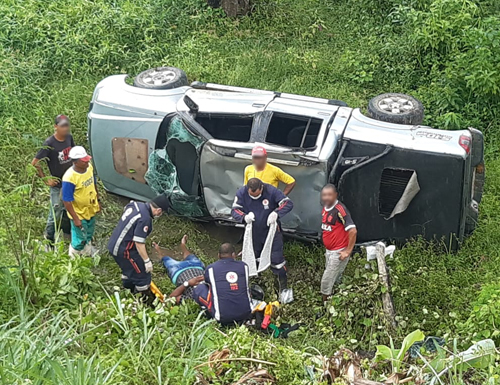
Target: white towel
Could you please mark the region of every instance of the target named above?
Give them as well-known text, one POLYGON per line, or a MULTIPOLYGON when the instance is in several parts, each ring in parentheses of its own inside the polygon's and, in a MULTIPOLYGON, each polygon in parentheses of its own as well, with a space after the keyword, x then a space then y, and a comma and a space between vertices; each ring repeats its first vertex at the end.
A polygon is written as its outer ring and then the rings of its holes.
POLYGON ((276 223, 270 225, 267 237, 261 254, 258 269, 253 247, 252 234, 253 223, 246 224, 243 242, 242 259, 249 267, 249 276, 255 276, 259 273, 267 269, 271 264, 271 258, 272 246, 277 227, 276 223))

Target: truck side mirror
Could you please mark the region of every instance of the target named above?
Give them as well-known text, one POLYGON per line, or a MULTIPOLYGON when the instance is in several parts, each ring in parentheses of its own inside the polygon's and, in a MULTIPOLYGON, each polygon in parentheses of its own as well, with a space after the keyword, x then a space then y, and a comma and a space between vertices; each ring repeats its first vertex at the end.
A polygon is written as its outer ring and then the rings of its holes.
POLYGON ((199 106, 187 95, 185 95, 183 99, 184 102, 189 109, 192 113, 197 113, 199 110, 199 106))

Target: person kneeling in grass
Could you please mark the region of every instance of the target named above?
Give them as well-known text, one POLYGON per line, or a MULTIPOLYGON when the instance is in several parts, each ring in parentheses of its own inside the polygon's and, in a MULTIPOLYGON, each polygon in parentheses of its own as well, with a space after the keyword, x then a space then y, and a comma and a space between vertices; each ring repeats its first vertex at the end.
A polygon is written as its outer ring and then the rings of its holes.
MULTIPOLYGON (((193 299, 194 288, 204 281, 203 275, 205 271, 204 263, 192 253, 188 249, 186 245, 188 237, 184 235, 181 241, 181 248, 183 255, 183 259, 180 261, 174 259, 168 256, 165 256, 161 259, 169 277, 176 288, 169 296, 170 297, 176 298, 177 304, 186 299, 193 299)), ((160 247, 157 243, 152 243, 159 256, 162 255, 162 251, 160 247)))
POLYGON ((72 160, 73 164, 65 173, 62 179, 62 199, 71 223, 71 243, 69 249, 69 255, 73 257, 77 255, 93 256, 97 253, 97 249, 93 247, 91 242, 95 229, 95 216, 101 209, 98 200, 99 196, 96 186, 96 179, 94 175, 93 168, 90 163, 91 157, 82 146, 74 146, 69 152, 69 158, 72 160))
MULTIPOLYGON (((187 298, 193 299, 202 309, 209 318, 213 318, 221 324, 227 326, 242 324, 250 319, 252 313, 250 292, 248 281, 249 277, 248 266, 243 261, 237 261, 234 246, 228 243, 222 244, 219 249, 218 260, 210 265, 205 269, 203 264, 196 256, 189 252, 186 246, 187 236, 185 235, 181 242, 181 247, 184 257, 182 261, 177 261, 169 257, 163 257, 163 263, 171 280, 178 287, 168 296, 176 298, 177 304, 187 298)), ((154 243, 155 250, 161 254, 161 248, 154 243)))

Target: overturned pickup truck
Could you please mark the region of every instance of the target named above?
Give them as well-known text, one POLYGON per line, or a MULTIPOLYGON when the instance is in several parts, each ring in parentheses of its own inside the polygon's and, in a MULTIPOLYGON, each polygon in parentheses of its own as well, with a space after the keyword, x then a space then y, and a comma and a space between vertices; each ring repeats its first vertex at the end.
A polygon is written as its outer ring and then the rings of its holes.
POLYGON ((479 130, 444 131, 422 126, 423 105, 413 97, 401 94, 385 94, 371 99, 368 108, 368 116, 340 101, 275 92, 197 82, 189 86, 184 72, 174 67, 162 67, 145 71, 136 77, 133 85, 128 84, 126 75, 109 76, 95 87, 88 115, 88 137, 97 173, 108 191, 134 199, 145 200, 164 192, 169 195, 174 213, 193 219, 216 221, 221 224, 236 225, 231 219, 230 210, 237 188, 243 184, 243 170, 251 161, 251 150, 257 142, 268 150, 269 161, 295 177, 297 184, 290 196, 296 205, 283 224, 285 233, 310 240, 319 239, 321 218, 320 189, 329 182, 337 185, 341 199, 349 209, 357 225, 359 242, 387 239, 401 242, 420 234, 427 239, 443 239, 455 242, 472 232, 476 224, 484 183, 483 136, 479 130))

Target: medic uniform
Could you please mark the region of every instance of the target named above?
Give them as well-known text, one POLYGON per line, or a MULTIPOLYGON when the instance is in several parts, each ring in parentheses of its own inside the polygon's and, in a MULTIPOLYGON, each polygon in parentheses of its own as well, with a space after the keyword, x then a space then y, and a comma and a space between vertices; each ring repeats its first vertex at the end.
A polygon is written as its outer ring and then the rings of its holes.
POLYGON ((148 236, 152 230, 152 221, 153 217, 149 203, 131 201, 125 208, 120 220, 112 234, 108 244, 108 250, 113 256, 115 260, 122 270, 122 278, 123 286, 129 289, 133 292, 143 292, 149 289, 151 282, 151 273, 146 273, 145 268, 144 261, 137 251, 136 243, 145 243, 148 236))
POLYGON ((208 266, 205 272, 204 276, 206 284, 201 284, 194 288, 193 295, 193 299, 201 306, 206 309, 210 316, 222 324, 227 325, 240 324, 246 321, 250 318, 252 312, 250 302, 249 281, 249 271, 246 263, 230 258, 223 258, 208 266))
POLYGON ((321 283, 321 293, 325 295, 331 295, 334 285, 339 282, 343 272, 347 265, 350 258, 346 258, 342 262, 339 258, 340 252, 348 246, 349 240, 348 231, 356 227, 348 210, 343 203, 336 201, 334 205, 330 208, 324 207, 322 213, 322 236, 324 245, 326 249, 325 255, 326 259, 326 264, 321 283))
POLYGON ((283 238, 280 220, 293 209, 293 202, 280 190, 264 182, 261 196, 257 199, 252 198, 249 194, 246 186, 240 188, 237 192, 232 209, 232 214, 233 218, 240 222, 244 223, 244 218, 246 214, 253 212, 255 216, 252 229, 253 241, 253 246, 256 259, 259 259, 266 240, 269 229, 267 223, 269 215, 273 212, 278 213, 277 229, 272 246, 271 259, 271 269, 273 273, 279 276, 282 285, 282 289, 286 289, 286 276, 285 259, 283 255, 283 238))

